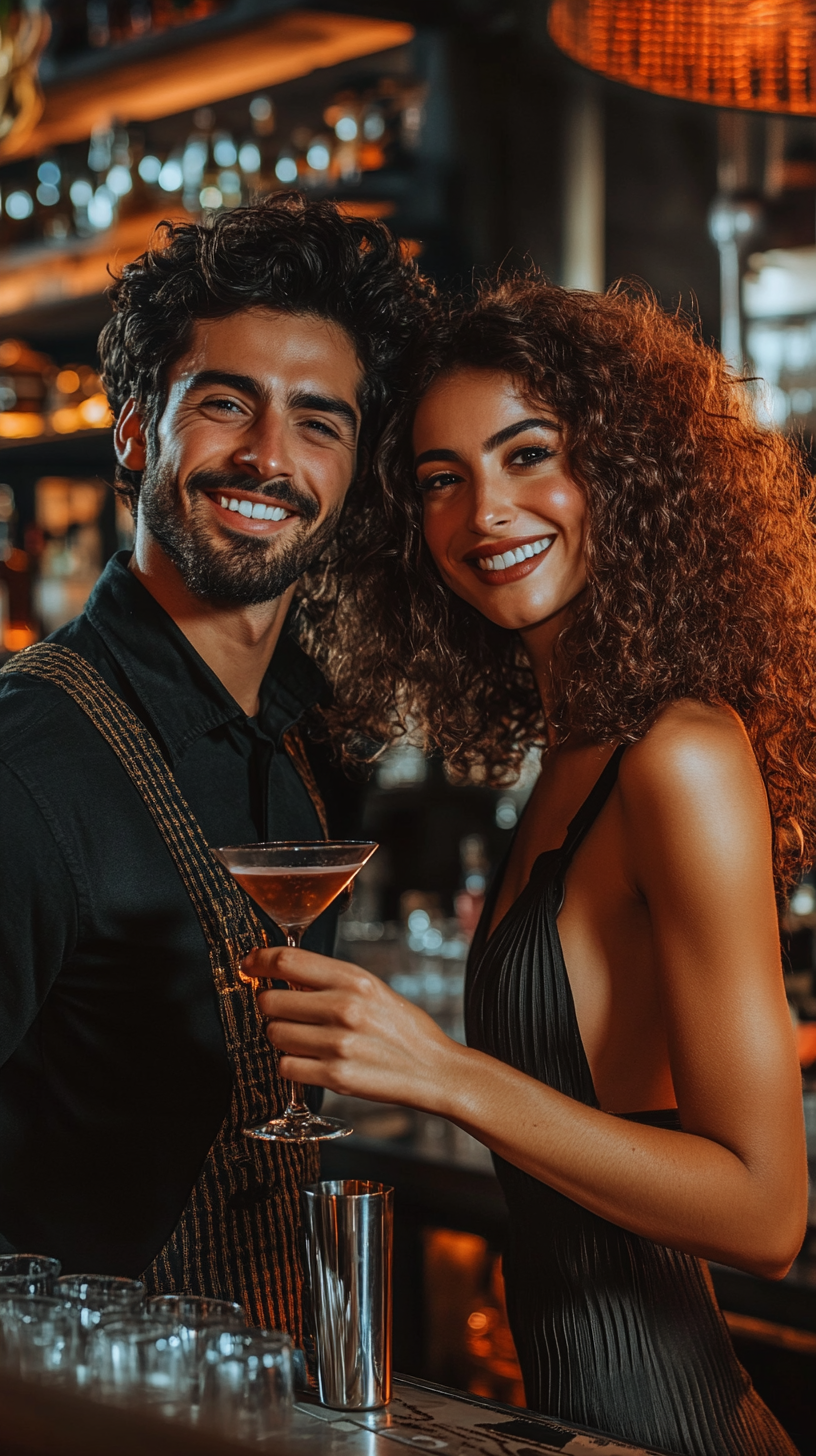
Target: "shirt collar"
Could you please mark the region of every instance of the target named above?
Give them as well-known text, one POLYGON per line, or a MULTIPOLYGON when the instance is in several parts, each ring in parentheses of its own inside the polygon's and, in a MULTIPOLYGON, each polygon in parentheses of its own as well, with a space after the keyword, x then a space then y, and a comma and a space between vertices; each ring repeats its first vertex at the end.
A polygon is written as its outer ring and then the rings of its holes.
MULTIPOLYGON (((249 723, 247 715, 158 602, 128 568, 130 552, 119 552, 109 561, 86 604, 85 615, 108 647, 145 709, 173 764, 199 738, 228 722, 249 723)), ((290 635, 290 613, 261 685, 257 726, 277 742, 308 708, 326 699, 328 690, 321 672, 290 635)))

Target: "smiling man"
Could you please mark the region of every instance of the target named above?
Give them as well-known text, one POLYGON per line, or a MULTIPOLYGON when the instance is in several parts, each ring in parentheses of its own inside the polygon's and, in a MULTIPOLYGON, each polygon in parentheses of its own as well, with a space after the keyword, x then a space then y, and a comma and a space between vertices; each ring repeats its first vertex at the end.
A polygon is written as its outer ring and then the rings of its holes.
MULTIPOLYGON (((152 1292, 177 1289, 240 1300, 252 1321, 301 1333, 298 1188, 317 1169, 313 1149, 247 1140, 241 1128, 274 1110, 285 1096, 249 986, 237 974, 241 956, 262 938, 281 939, 269 920, 261 926, 209 847, 268 839, 311 839, 349 831, 332 813, 332 776, 319 768, 297 724, 325 694, 323 679, 288 631, 297 582, 324 554, 336 533, 348 492, 365 490, 365 466, 424 312, 426 289, 386 229, 290 194, 201 223, 169 228, 164 244, 126 267, 111 291, 115 313, 99 341, 105 383, 116 420, 117 486, 135 511, 135 549, 110 561, 80 618, 6 666, 0 692, 0 1245, 57 1255, 65 1267, 143 1277, 152 1292)), ((327 911, 306 936, 314 950, 332 951, 335 918, 327 911)))

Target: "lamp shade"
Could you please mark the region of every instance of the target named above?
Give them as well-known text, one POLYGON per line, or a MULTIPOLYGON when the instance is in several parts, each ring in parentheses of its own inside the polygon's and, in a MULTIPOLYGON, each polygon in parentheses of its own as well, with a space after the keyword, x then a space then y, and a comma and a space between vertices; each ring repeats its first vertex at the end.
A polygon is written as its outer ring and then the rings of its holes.
POLYGON ((816 115, 816 0, 554 0, 549 11, 549 32, 557 46, 578 63, 609 78, 655 93, 722 107, 803 115, 816 115))

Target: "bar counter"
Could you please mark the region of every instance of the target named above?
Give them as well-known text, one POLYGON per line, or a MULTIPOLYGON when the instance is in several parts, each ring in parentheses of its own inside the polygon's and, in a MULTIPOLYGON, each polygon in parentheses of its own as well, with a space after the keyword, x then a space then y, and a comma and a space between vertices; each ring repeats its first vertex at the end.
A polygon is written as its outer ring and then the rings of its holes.
MULTIPOLYGON (((322 1177, 369 1179, 394 1186, 394 1367, 415 1376, 467 1383, 467 1377, 437 1367, 433 1356, 440 1299, 435 1298, 426 1263, 429 1231, 441 1229, 481 1236, 496 1253, 505 1245, 508 1212, 486 1148, 442 1119, 397 1108, 331 1098, 325 1104, 355 1126, 353 1136, 322 1146, 322 1177)), ((770 1280, 719 1265, 709 1265, 715 1291, 740 1359, 760 1394, 789 1433, 803 1456, 816 1456, 816 1416, 813 1409, 816 1386, 816 1197, 811 1199, 810 1226, 802 1252, 783 1281, 770 1280)), ((811 1184, 816 1189, 813 1128, 809 1126, 811 1184)), ((490 1393, 510 1398, 495 1387, 490 1393)))
POLYGON ((121 1410, 69 1395, 54 1387, 29 1385, 0 1376, 0 1453, 4 1456, 146 1456, 220 1456, 252 1450, 283 1456, 396 1456, 394 1445, 450 1456, 534 1456, 554 1452, 577 1456, 644 1456, 643 1449, 544 1419, 534 1413, 468 1397, 422 1381, 396 1377, 393 1399, 385 1409, 367 1412, 330 1411, 308 1396, 298 1400, 289 1429, 258 1443, 232 1443, 138 1410, 121 1410))

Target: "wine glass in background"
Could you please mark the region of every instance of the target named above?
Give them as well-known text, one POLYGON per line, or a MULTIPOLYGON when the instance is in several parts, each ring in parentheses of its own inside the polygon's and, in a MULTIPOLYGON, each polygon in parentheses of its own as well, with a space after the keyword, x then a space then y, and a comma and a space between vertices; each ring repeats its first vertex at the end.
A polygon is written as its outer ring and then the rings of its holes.
MULTIPOLYGON (((379 846, 372 841, 282 841, 216 848, 214 852, 240 885, 270 917, 285 935, 288 946, 297 948, 306 929, 351 883, 379 846)), ((340 1120, 312 1112, 305 1101, 302 1085, 291 1082, 289 1102, 282 1116, 245 1128, 246 1135, 262 1139, 300 1142, 331 1139, 349 1134, 352 1128, 340 1120)))

